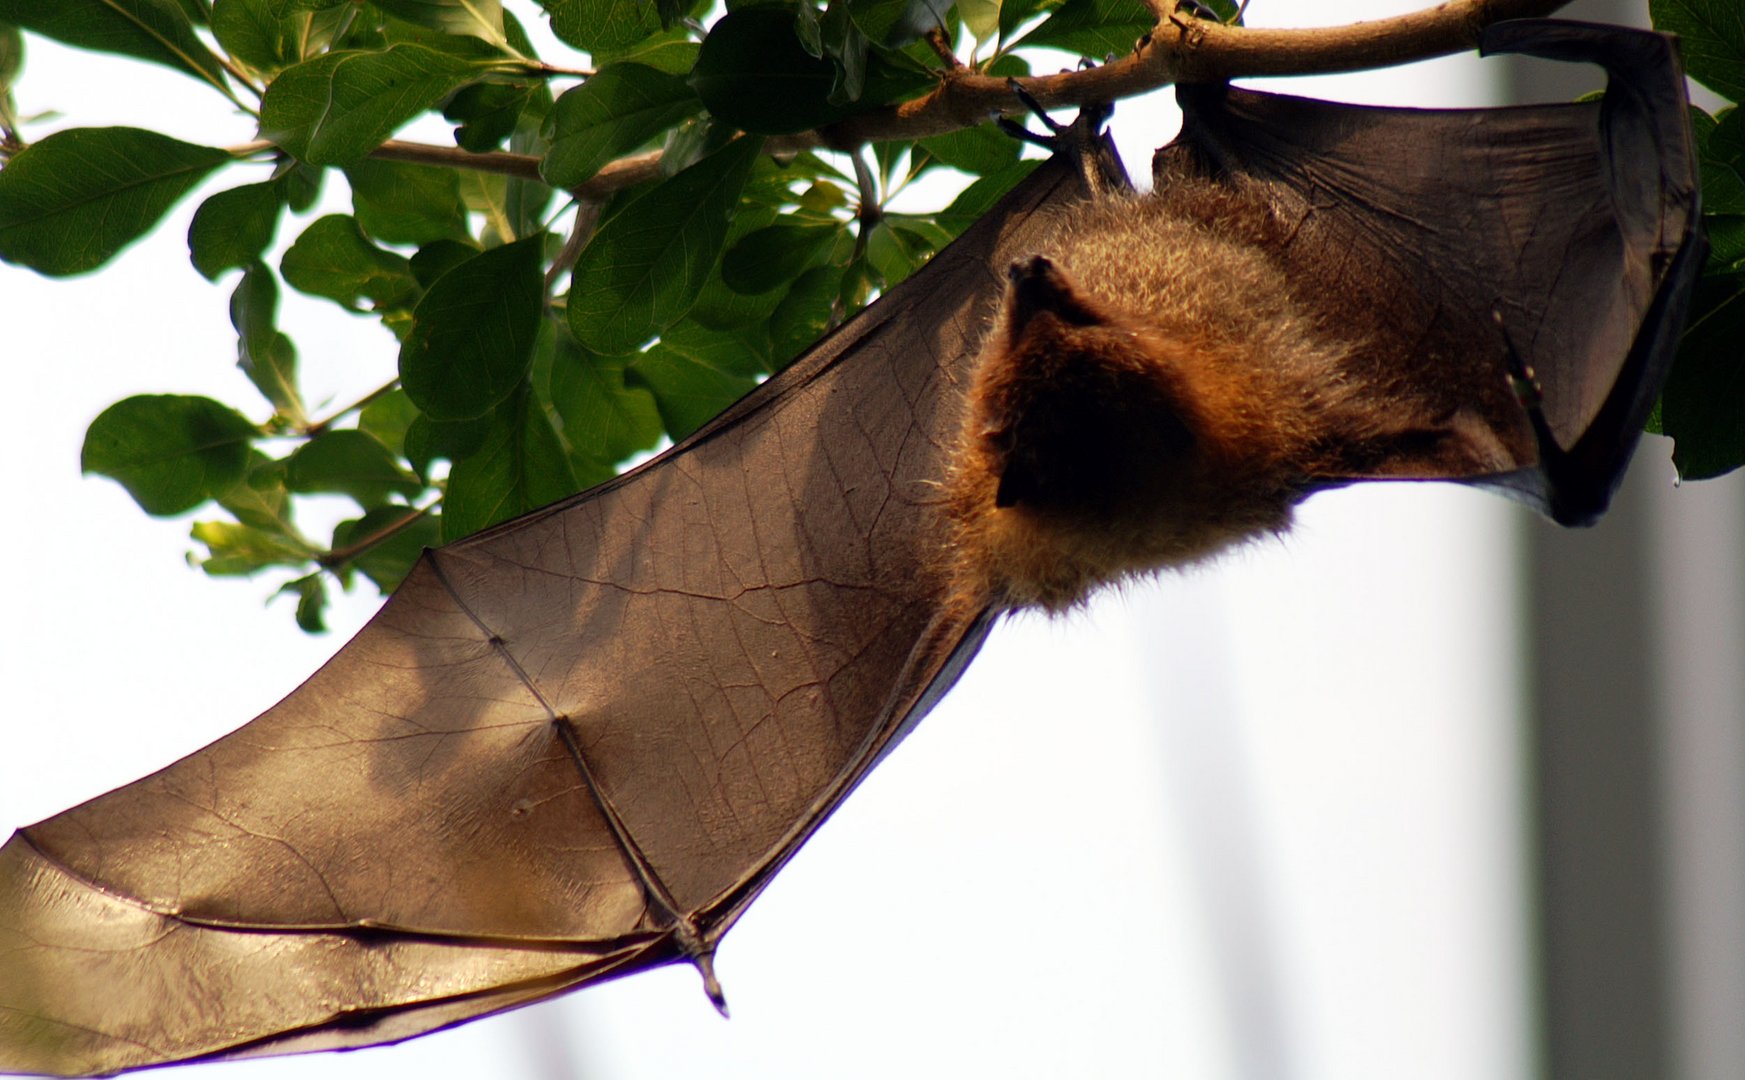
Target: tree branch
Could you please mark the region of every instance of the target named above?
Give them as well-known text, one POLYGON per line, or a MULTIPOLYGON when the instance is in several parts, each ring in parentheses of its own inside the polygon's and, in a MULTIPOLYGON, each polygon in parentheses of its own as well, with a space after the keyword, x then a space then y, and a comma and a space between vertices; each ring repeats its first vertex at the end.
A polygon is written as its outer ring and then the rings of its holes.
POLYGON ((333 570, 373 547, 382 543, 396 535, 429 513, 430 507, 407 507, 405 515, 390 522, 352 543, 332 550, 314 560, 319 567, 326 570, 333 570))
MULTIPOLYGON (((1251 76, 1303 75, 1374 69, 1472 50, 1485 26, 1507 19, 1549 15, 1569 0, 1450 0, 1437 6, 1401 16, 1334 27, 1303 29, 1250 29, 1171 13, 1126 56, 1098 67, 1017 80, 1043 106, 1052 108, 1111 102, 1149 92, 1175 82, 1202 82, 1251 76)), ((822 130, 766 140, 766 151, 777 154, 822 147, 845 150, 869 142, 914 139, 979 125, 995 114, 1020 111, 1005 78, 980 75, 959 66, 942 71, 939 87, 917 99, 852 117, 822 130)), ((390 140, 371 153, 378 159, 479 170, 542 182, 537 156, 499 151, 476 154, 459 148, 390 140)), ((579 201, 603 201, 617 191, 659 176, 662 152, 654 150, 608 163, 593 177, 569 191, 579 201)), ((232 149, 238 155, 270 149, 263 141, 232 149)))
MULTIPOLYGON (((1397 17, 1325 28, 1297 29, 1253 29, 1200 20, 1178 12, 1161 21, 1131 54, 1096 68, 1017 80, 1045 107, 1065 107, 1113 101, 1142 94, 1176 82, 1202 82, 1251 76, 1306 75, 1373 69, 1474 49, 1485 26, 1507 19, 1548 15, 1569 0, 1450 0, 1442 5, 1397 17)), ((935 92, 898 105, 852 117, 826 129, 826 141, 832 145, 924 137, 979 124, 996 112, 1017 112, 1017 105, 1003 78, 947 71, 935 92)))

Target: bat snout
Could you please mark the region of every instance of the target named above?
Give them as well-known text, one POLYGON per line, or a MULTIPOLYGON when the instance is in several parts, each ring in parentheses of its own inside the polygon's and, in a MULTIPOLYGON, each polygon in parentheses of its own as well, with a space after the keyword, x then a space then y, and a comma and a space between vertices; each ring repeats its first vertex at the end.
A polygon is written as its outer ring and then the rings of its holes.
POLYGON ((1034 317, 1043 313, 1052 314, 1068 325, 1077 326, 1097 325, 1107 320, 1079 298, 1069 278, 1047 257, 1038 255, 1012 263, 1006 272, 1010 283, 1008 295, 1009 331, 1015 336, 1021 333, 1034 317))

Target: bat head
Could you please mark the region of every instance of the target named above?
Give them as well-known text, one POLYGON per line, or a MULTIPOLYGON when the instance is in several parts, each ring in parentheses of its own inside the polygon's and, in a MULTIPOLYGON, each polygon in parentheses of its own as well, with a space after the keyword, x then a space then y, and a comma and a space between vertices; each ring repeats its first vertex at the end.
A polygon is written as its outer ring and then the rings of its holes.
POLYGON ((1251 418, 1274 411, 1253 396, 1274 397, 1246 384, 1224 344, 1154 322, 1079 289, 1055 261, 1039 256, 1013 264, 1000 314, 977 362, 954 467, 948 482, 948 510, 954 521, 954 591, 965 605, 1064 609, 1082 601, 1093 588, 1125 576, 1197 561, 1249 536, 1286 527, 1293 499, 1287 462, 1252 428, 1251 418))

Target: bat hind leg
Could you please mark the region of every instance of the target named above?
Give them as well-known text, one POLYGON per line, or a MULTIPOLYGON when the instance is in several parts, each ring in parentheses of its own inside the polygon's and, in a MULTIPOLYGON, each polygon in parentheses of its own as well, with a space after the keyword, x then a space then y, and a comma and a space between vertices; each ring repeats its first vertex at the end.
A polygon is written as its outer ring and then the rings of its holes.
POLYGON ((1035 97, 1014 78, 1008 78, 1007 85, 1029 112, 1036 116, 1047 129, 1046 133, 1032 132, 1023 124, 1004 116, 997 117, 997 124, 1012 137, 1041 147, 1055 154, 1066 154, 1074 163, 1088 190, 1094 195, 1102 195, 1118 184, 1108 176, 1102 163, 1102 128, 1114 110, 1110 102, 1082 106, 1077 117, 1071 124, 1063 124, 1053 118, 1035 97))

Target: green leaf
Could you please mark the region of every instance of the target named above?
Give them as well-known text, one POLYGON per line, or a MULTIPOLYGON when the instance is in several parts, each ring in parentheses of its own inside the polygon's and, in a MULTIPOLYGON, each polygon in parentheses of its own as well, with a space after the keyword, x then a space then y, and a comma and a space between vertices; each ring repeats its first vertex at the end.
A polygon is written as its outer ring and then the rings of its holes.
POLYGON ((209 555, 200 560, 201 569, 211 576, 232 576, 249 575, 273 565, 303 567, 317 557, 319 552, 297 538, 284 533, 244 524, 220 521, 201 521, 191 527, 191 538, 208 548, 209 555))
POLYGON ((430 464, 437 459, 456 461, 478 452, 489 433, 494 413, 464 421, 440 422, 420 413, 408 427, 403 442, 403 455, 420 476, 428 477, 430 464))
POLYGON ((750 295, 760 294, 790 283, 828 251, 842 231, 840 226, 776 224, 748 234, 727 250, 721 265, 722 278, 731 290, 750 295))
POLYGON ((871 42, 889 48, 896 48, 915 40, 932 30, 946 25, 951 0, 848 0, 851 18, 871 42))
POLYGON ((9 24, 0 23, 0 129, 16 131, 19 125, 16 109, 16 102, 12 91, 22 67, 24 54, 23 38, 18 28, 9 24))
POLYGON ((569 324, 579 341, 596 352, 626 354, 682 317, 711 273, 725 243, 730 216, 761 147, 759 138, 739 138, 639 197, 601 225, 576 262, 568 305, 569 324))
POLYGON ((342 494, 349 496, 366 508, 386 503, 391 494, 409 498, 421 492, 424 485, 399 465, 391 451, 369 434, 352 428, 326 431, 305 443, 287 459, 287 485, 293 492, 342 494))
POLYGON ((393 591, 411 570, 425 548, 437 546, 441 540, 439 523, 433 515, 423 512, 407 523, 408 514, 415 513, 403 507, 388 506, 371 510, 360 519, 342 521, 336 526, 333 537, 333 550, 347 550, 379 536, 376 542, 368 544, 346 563, 365 574, 384 594, 393 591))
POLYGON ((1047 46, 1089 57, 1099 57, 1130 52, 1139 38, 1152 29, 1157 18, 1142 0, 1069 0, 1052 15, 1016 44, 1033 47, 1047 46))
POLYGON ((346 164, 361 159, 387 139, 394 130, 485 70, 484 64, 413 44, 395 44, 382 51, 344 51, 325 54, 285 70, 268 86, 261 107, 261 135, 301 160, 313 164, 346 164))
POLYGON ((410 259, 410 268, 420 286, 427 288, 445 273, 478 254, 480 249, 471 243, 445 239, 434 241, 421 247, 410 259))
POLYGON ((1020 142, 991 123, 919 140, 920 147, 945 164, 972 175, 983 176, 1008 168, 1020 159, 1020 142))
POLYGON ((23 67, 24 51, 22 35, 19 29, 13 25, 0 23, 0 90, 8 90, 14 85, 23 67))
POLYGON ((611 63, 636 63, 672 75, 687 75, 694 66, 699 50, 698 43, 690 39, 688 28, 679 27, 652 36, 625 50, 612 53, 611 63))
POLYGON ((981 217, 996 203, 1041 163, 1041 159, 1023 159, 999 171, 982 177, 963 190, 946 209, 935 215, 935 222, 955 236, 981 217))
POLYGON ((192 264, 207 280, 215 280, 223 270, 247 266, 256 261, 274 238, 283 206, 280 184, 274 180, 224 190, 208 197, 195 212, 189 229, 188 242, 192 264))
POLYGON ((81 49, 125 55, 178 69, 221 87, 225 87, 222 63, 201 41, 185 10, 171 0, 0 0, 0 23, 9 23, 81 49))
POLYGON ((297 353, 290 339, 278 330, 275 323, 278 298, 277 284, 271 270, 262 263, 255 262, 248 265, 230 301, 230 318, 239 335, 238 351, 240 368, 284 420, 293 427, 301 427, 306 421, 304 406, 297 385, 297 353))
POLYGON ((344 171, 352 192, 357 223, 368 236, 385 243, 421 245, 442 239, 469 240, 465 207, 461 199, 456 169, 365 159, 351 164, 344 171))
POLYGON ((295 619, 300 629, 307 633, 324 633, 327 629, 323 618, 327 601, 325 580, 321 573, 317 572, 288 583, 280 588, 280 593, 293 593, 298 596, 295 619))
POLYGON ((1727 111, 1718 122, 1692 125, 1697 138, 1701 171, 1703 207, 1705 214, 1745 214, 1745 112, 1735 108, 1727 111))
POLYGON ((658 9, 646 0, 540 0, 540 4, 548 12, 553 33, 567 44, 590 53, 625 49, 662 30, 658 9))
POLYGON ((868 233, 865 257, 879 277, 882 290, 887 290, 906 278, 919 265, 918 261, 887 221, 881 220, 868 233))
POLYGON ((1704 214, 1703 227, 1711 246, 1708 261, 1705 269, 1707 273, 1728 272, 1745 268, 1745 214, 1704 214))
POLYGON ((546 181, 560 187, 573 187, 592 177, 602 165, 632 150, 701 109, 701 103, 684 79, 635 63, 614 63, 599 70, 593 77, 559 97, 547 120, 552 142, 540 167, 546 181))
POLYGON ((1686 73, 1719 94, 1735 102, 1745 102, 1745 12, 1735 0, 1650 0, 1650 12, 1655 29, 1679 34, 1680 51, 1686 73))
POLYGON ((1060 0, 1003 0, 1000 8, 999 19, 1000 36, 1003 41, 1009 38, 1029 20, 1044 11, 1059 6, 1060 0))
POLYGON ((507 45, 501 0, 373 0, 376 6, 397 17, 443 33, 473 36, 500 46, 507 45))
POLYGON ((400 453, 404 445, 407 431, 420 414, 403 390, 396 388, 376 396, 359 412, 358 429, 370 435, 393 452, 400 453))
POLYGON ((839 294, 843 273, 839 267, 821 266, 808 270, 797 279, 772 316, 770 322, 771 347, 779 365, 796 356, 820 338, 833 325, 836 300, 839 294))
POLYGON ((977 42, 984 42, 994 36, 999 29, 1002 10, 1001 0, 958 0, 957 6, 964 23, 969 29, 977 42))
POLYGON ((567 453, 544 410, 526 388, 509 399, 492 414, 492 424, 482 447, 474 454, 453 462, 443 501, 442 532, 444 541, 451 541, 548 504, 580 490, 567 453))
POLYGON ((727 371, 662 344, 637 357, 625 371, 626 385, 645 387, 652 393, 663 424, 675 442, 683 439, 752 389, 757 384, 754 378, 727 371))
POLYGON ((796 35, 794 13, 784 6, 754 6, 733 10, 714 24, 702 45, 689 83, 712 115, 745 131, 760 134, 786 134, 809 130, 842 118, 848 111, 830 99, 839 79, 837 66, 829 60, 809 55, 796 35))
POLYGON ((1242 25, 1241 13, 1241 6, 1238 0, 1202 0, 1212 10, 1218 20, 1228 24, 1237 25, 1242 25))
POLYGON ((864 88, 870 43, 867 37, 851 19, 848 0, 832 0, 820 21, 821 36, 826 54, 836 63, 836 80, 826 99, 833 105, 843 106, 858 100, 864 88))
POLYGON ((273 177, 281 186, 281 193, 288 207, 295 212, 303 213, 311 209, 319 197, 325 169, 314 167, 287 157, 281 157, 273 177))
POLYGON ((259 72, 272 75, 325 48, 341 25, 344 8, 314 13, 275 14, 271 0, 213 0, 211 25, 215 37, 234 59, 259 72))
POLYGON ((307 294, 329 298, 351 310, 364 310, 361 301, 370 300, 378 310, 410 305, 420 290, 406 258, 375 246, 364 236, 355 219, 344 215, 327 215, 310 224, 286 252, 279 268, 287 283, 307 294))
POLYGON ((81 458, 83 472, 105 475, 120 482, 146 512, 157 516, 182 513, 224 492, 243 478, 257 428, 244 417, 210 398, 178 395, 143 395, 128 398, 109 407, 92 422, 85 439, 81 458))
POLYGON ((342 6, 349 6, 354 0, 266 0, 269 11, 276 17, 283 18, 302 12, 324 10, 342 6))
POLYGON ((1745 366, 1737 343, 1745 339, 1745 276, 1723 275, 1702 279, 1693 298, 1691 317, 1660 404, 1661 430, 1675 440, 1674 462, 1682 478, 1703 479, 1720 475, 1745 464, 1745 426, 1738 421, 1745 412, 1745 366))
POLYGON ((423 413, 438 421, 462 420, 485 415, 525 384, 543 308, 543 237, 534 237, 481 253, 435 280, 413 311, 414 324, 399 353, 402 388, 423 413))
POLYGON ((443 117, 457 124, 455 135, 456 144, 474 153, 481 153, 496 149, 514 132, 525 110, 541 88, 534 84, 518 82, 479 82, 460 88, 443 106, 443 117))
MULTIPOLYGON (((543 183, 473 170, 462 170, 458 177, 463 201, 469 211, 482 215, 486 221, 479 237, 487 247, 509 242, 544 231, 543 219, 544 209, 553 195, 552 189, 543 183)), ((520 141, 519 135, 510 147, 514 150, 520 141)))
MULTIPOLYGON (((687 319, 716 330, 741 327, 767 320, 784 294, 780 288, 753 297, 734 291, 723 280, 719 262, 685 315, 687 319)), ((729 229, 725 248, 730 249, 746 236, 781 219, 780 210, 750 199, 752 183, 748 184, 729 229)), ((754 174, 766 167, 767 159, 754 168, 754 174)))
POLYGON ((758 338, 745 327, 727 332, 715 331, 688 319, 668 329, 662 336, 659 347, 683 355, 705 366, 731 376, 739 376, 755 380, 769 371, 767 342, 752 343, 758 338))
POLYGON ((244 524, 295 538, 299 543, 304 543, 291 522, 289 492, 285 486, 283 462, 266 456, 257 449, 251 449, 244 479, 216 496, 217 503, 244 524))
POLYGON ((599 356, 582 349, 567 334, 562 336, 552 365, 550 399, 563 424, 563 434, 574 452, 602 465, 613 465, 656 445, 664 429, 653 397, 646 388, 627 386, 624 373, 628 358, 599 356))
POLYGON ((51 135, 14 156, 0 173, 0 258, 52 275, 69 275, 95 269, 155 225, 169 208, 213 170, 233 159, 223 150, 189 144, 146 130, 116 127, 68 129, 51 135))

